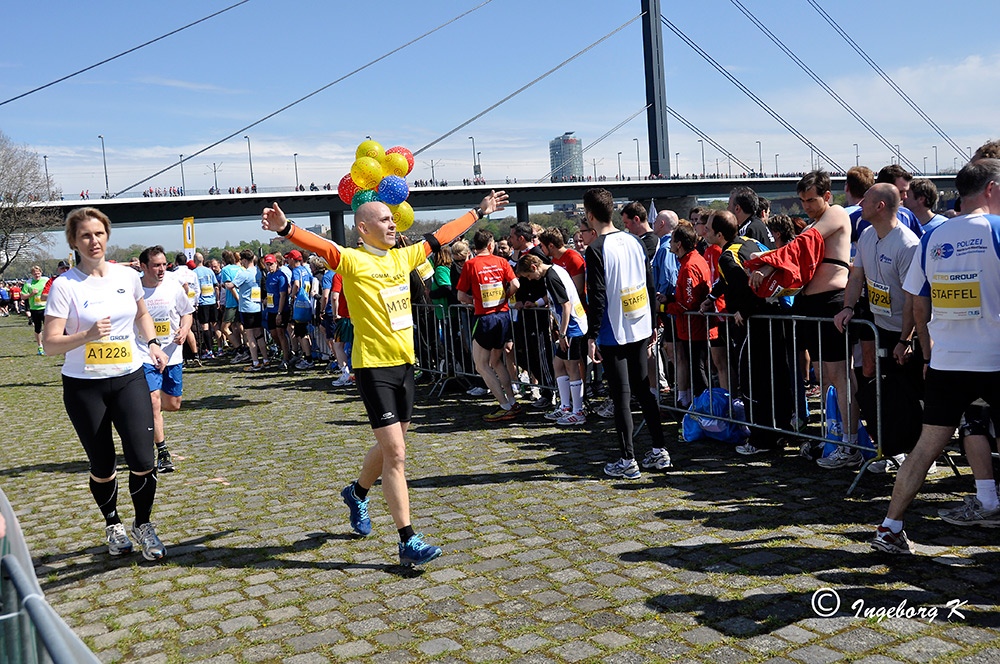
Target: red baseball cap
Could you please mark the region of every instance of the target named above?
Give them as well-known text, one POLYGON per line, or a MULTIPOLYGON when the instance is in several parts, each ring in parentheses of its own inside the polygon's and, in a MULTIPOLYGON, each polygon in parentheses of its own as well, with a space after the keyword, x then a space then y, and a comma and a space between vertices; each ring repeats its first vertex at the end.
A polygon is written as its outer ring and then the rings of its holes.
POLYGON ((273 254, 269 254, 264 257, 263 262, 266 264, 274 264, 277 262, 276 258, 273 254))
POLYGON ((303 256, 302 256, 301 252, 296 249, 293 249, 286 253, 285 256, 287 258, 291 258, 297 260, 303 260, 303 256))
POLYGON ((194 269, 196 268, 196 264, 194 260, 188 260, 186 264, 186 266, 190 269, 194 269))

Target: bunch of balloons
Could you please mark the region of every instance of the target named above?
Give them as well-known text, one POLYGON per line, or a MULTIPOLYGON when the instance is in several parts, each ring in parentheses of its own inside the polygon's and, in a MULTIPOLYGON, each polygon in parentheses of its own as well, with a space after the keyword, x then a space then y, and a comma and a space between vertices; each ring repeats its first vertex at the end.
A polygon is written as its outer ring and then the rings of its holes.
POLYGON ((398 146, 384 150, 381 144, 373 140, 367 140, 360 143, 356 151, 356 159, 351 168, 351 172, 343 177, 338 186, 338 193, 341 199, 355 210, 362 204, 373 201, 383 201, 392 211, 397 231, 406 231, 414 222, 414 211, 406 201, 409 191, 405 178, 412 170, 414 163, 413 155, 410 150, 398 146))

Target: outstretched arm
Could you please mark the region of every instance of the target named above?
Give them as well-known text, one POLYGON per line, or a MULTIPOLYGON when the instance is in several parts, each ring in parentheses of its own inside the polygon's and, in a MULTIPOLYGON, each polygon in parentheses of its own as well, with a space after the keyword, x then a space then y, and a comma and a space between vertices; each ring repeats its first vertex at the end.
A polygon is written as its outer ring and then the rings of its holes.
POLYGON ((289 221, 276 202, 263 210, 261 226, 263 230, 274 232, 284 237, 303 249, 316 253, 325 259, 332 269, 336 269, 340 261, 340 252, 335 243, 303 229, 297 227, 289 221))
POLYGON ((508 199, 506 192, 502 190, 498 192, 493 191, 483 199, 478 208, 472 210, 459 218, 447 223, 432 234, 434 242, 424 241, 424 254, 428 256, 440 246, 449 243, 463 234, 480 219, 494 212, 505 209, 508 199), (435 242, 438 247, 432 246, 435 242))

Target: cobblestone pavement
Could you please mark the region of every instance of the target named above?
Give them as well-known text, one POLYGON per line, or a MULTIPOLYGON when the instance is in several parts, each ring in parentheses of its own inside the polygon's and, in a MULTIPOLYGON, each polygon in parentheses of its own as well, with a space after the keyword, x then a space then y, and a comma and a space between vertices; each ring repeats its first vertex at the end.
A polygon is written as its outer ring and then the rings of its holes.
MULTIPOLYGON (((594 420, 578 431, 557 430, 536 412, 510 424, 483 425, 487 403, 460 394, 432 400, 422 389, 410 436, 408 468, 415 527, 446 553, 420 571, 397 567, 397 536, 378 487, 372 489, 373 536, 352 538, 338 491, 354 478, 372 437, 356 395, 331 388, 325 373, 247 374, 230 365, 185 371, 184 410, 166 416, 169 442, 179 471, 161 477, 154 515, 169 557, 149 564, 138 555, 112 560, 102 543, 103 526, 88 490, 85 457, 60 402, 59 358, 34 356, 28 325, 9 317, 0 321, 0 398, 4 415, 0 483, 20 516, 47 599, 103 661, 152 662, 444 662, 864 662, 1000 662, 997 531, 953 527, 935 517, 972 488, 971 474, 936 473, 906 523, 920 555, 896 559, 869 551, 872 528, 884 515, 893 476, 871 476, 847 499, 848 471, 823 471, 789 451, 782 457, 745 460, 720 443, 671 444, 676 468, 631 481, 603 479, 601 465, 613 457, 612 425, 594 420), (819 618, 811 606, 814 590, 835 588, 842 600, 833 617, 819 618), (925 613, 898 618, 855 617, 862 605, 867 610, 901 607, 925 613), (952 599, 968 602, 957 617, 944 605, 952 599)), ((127 500, 120 505, 125 519, 133 512, 127 500)), ((640 434, 640 455, 649 441, 640 434)), ((820 606, 836 608, 832 596, 820 606)))

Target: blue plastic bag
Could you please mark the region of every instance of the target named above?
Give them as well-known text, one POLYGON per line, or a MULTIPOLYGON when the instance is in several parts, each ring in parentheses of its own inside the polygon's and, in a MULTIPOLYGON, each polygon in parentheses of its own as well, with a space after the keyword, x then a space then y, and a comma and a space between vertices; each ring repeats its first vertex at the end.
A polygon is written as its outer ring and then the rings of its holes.
MULTIPOLYGON (((749 428, 744 424, 738 424, 719 419, 718 417, 730 417, 730 394, 722 388, 711 388, 695 398, 689 411, 684 417, 682 423, 682 433, 687 442, 707 437, 724 442, 736 444, 745 441, 750 435, 749 428)), ((734 399, 732 403, 732 419, 746 421, 744 405, 741 399, 734 399)))
MULTIPOLYGON (((826 410, 827 428, 825 436, 829 442, 825 443, 822 456, 829 457, 843 441, 842 435, 843 427, 836 389, 832 384, 828 389, 826 397, 826 410)), ((867 448, 862 450, 862 455, 865 460, 875 457, 875 445, 866 430, 863 423, 859 422, 857 434, 857 441, 860 446, 867 448)))

